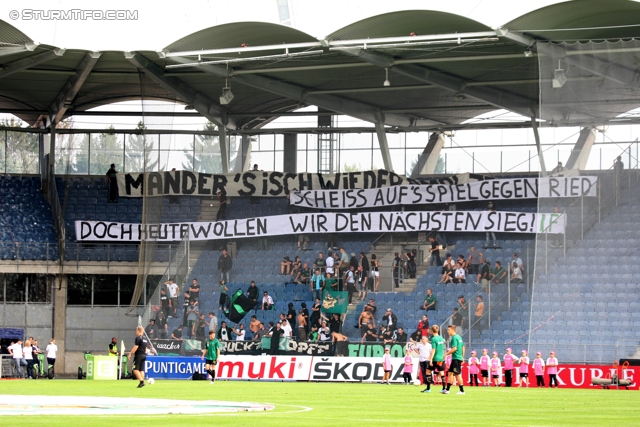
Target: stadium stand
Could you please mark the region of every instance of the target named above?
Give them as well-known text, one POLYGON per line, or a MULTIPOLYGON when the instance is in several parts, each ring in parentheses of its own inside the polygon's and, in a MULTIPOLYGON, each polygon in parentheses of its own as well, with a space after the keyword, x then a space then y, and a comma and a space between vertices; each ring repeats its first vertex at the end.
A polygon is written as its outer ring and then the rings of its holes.
MULTIPOLYGON (((119 198, 118 203, 107 203, 108 185, 104 177, 74 177, 66 179, 59 177, 56 180, 59 198, 64 214, 66 241, 65 260, 98 261, 128 261, 132 262, 138 260, 138 244, 123 245, 119 250, 109 248, 108 245, 81 245, 75 243, 75 220, 110 221, 128 223, 140 223, 142 216, 142 198, 119 198)), ((170 203, 169 198, 163 198, 161 222, 186 222, 197 221, 201 211, 201 199, 196 197, 179 196, 175 198, 175 203, 170 203)), ((169 256, 167 248, 163 245, 157 252, 155 260, 162 262, 167 262, 169 256)))
POLYGON ((0 260, 55 260, 59 258, 57 241, 50 207, 40 190, 40 178, 31 176, 11 176, 5 175, 0 178, 0 240, 2 247, 0 251, 0 260))
MULTIPOLYGON (((562 345, 567 359, 609 362, 610 351, 605 346, 614 346, 622 338, 618 328, 640 326, 640 318, 630 309, 640 307, 638 296, 639 286, 633 278, 639 274, 635 224, 640 220, 640 198, 630 190, 622 194, 623 204, 615 209, 572 247, 568 247, 565 257, 561 249, 551 249, 549 255, 554 264, 544 273, 540 264, 536 270, 527 269, 527 279, 519 285, 513 284, 509 296, 505 284, 495 286, 491 293, 492 317, 491 324, 476 325, 469 345, 494 348, 510 345, 530 345, 545 352, 555 348, 567 333, 567 326, 576 339, 562 345), (594 346, 594 339, 602 346, 594 346), (533 332, 528 336, 530 325, 533 332)), ((311 265, 319 252, 327 252, 326 243, 314 236, 307 252, 296 252, 296 243, 284 238, 270 239, 268 250, 260 249, 257 241, 244 241, 238 251, 229 287, 231 292, 239 289, 246 290, 250 281, 255 280, 261 292, 268 291, 275 301, 275 309, 264 312, 258 309, 254 314, 263 322, 275 321, 292 301, 297 309, 303 301, 310 307, 313 303, 311 293, 305 285, 285 284, 290 277, 279 274, 279 264, 283 257, 302 254, 301 260, 311 265)), ((464 295, 468 302, 480 294, 488 302, 488 295, 471 280, 464 284, 449 285, 439 284, 440 267, 421 267, 414 289, 408 292, 381 292, 369 294, 379 309, 377 321, 386 308, 391 308, 398 319, 398 324, 409 334, 415 330, 424 312, 420 309, 427 288, 432 288, 438 300, 437 310, 428 312, 430 325, 447 323, 460 295, 464 295)), ((188 279, 198 278, 201 288, 200 312, 217 311, 219 273, 216 267, 219 250, 204 250, 188 279)), ((500 260, 505 266, 514 253, 535 252, 536 241, 530 236, 503 234, 498 242, 498 248, 480 249, 491 263, 500 260)), ((341 331, 353 341, 359 341, 362 333, 354 326, 365 303, 359 302, 350 308, 341 331)), ((485 240, 476 234, 460 234, 455 244, 449 247, 451 254, 466 254, 471 246, 482 248, 485 240)), ((235 204, 235 217, 260 213, 262 206, 240 202, 235 204)), ((343 243, 348 252, 368 251, 375 236, 370 240, 352 240, 343 243)), ((559 206, 571 215, 579 208, 566 201, 559 206)), ((170 327, 174 328, 182 322, 178 319, 170 319, 170 327)), ((537 208, 530 206, 520 206, 520 211, 530 211, 537 208)), ((640 339, 640 333, 632 332, 632 340, 640 339)), ((281 211, 266 209, 276 215, 281 211)), ((272 201, 269 206, 278 205, 272 201)))
MULTIPOLYGON (((620 328, 637 332, 640 321, 635 309, 640 308, 639 287, 635 278, 640 274, 637 249, 640 197, 631 189, 621 194, 623 203, 585 234, 584 239, 568 245, 565 257, 558 248, 548 253, 552 263, 545 273, 539 264, 536 271, 527 270, 530 287, 524 283, 512 288, 510 305, 504 287, 496 286, 492 293, 492 322, 477 328, 470 344, 493 347, 504 345, 531 345, 544 351, 553 349, 569 327, 575 339, 565 345, 567 359, 578 360, 585 357, 585 351, 591 352, 589 360, 606 361, 608 352, 602 347, 593 348, 594 340, 603 345, 616 346, 622 339, 620 328), (529 325, 535 331, 528 337, 529 325)), ((56 260, 58 255, 55 232, 48 204, 39 189, 40 178, 3 176, 0 182, 2 192, 0 220, 3 245, 0 254, 3 260, 56 260)), ((106 245, 80 245, 75 243, 74 220, 88 219, 137 223, 141 220, 142 198, 121 198, 117 204, 107 203, 104 178, 74 177, 69 179, 57 178, 58 195, 63 206, 66 229, 66 259, 137 261, 138 245, 124 245, 110 250, 106 245)), ((260 291, 268 291, 276 302, 274 311, 256 310, 257 319, 267 323, 275 320, 291 301, 299 309, 301 301, 313 306, 312 293, 303 285, 286 284, 290 276, 279 274, 279 264, 283 257, 301 255, 302 262, 312 264, 318 253, 327 251, 326 241, 314 235, 306 252, 297 252, 295 239, 285 237, 269 239, 269 250, 261 249, 259 240, 246 240, 239 244, 229 287, 231 291, 247 288, 251 280, 256 280, 260 291)), ((487 302, 487 293, 478 292, 479 286, 471 280, 464 284, 452 285, 437 284, 441 268, 424 266, 419 269, 415 288, 407 292, 386 292, 370 293, 380 310, 391 308, 398 318, 398 322, 409 334, 415 330, 424 312, 420 309, 427 288, 432 288, 438 299, 438 310, 428 312, 430 324, 442 324, 448 321, 459 295, 465 295, 468 301, 480 294, 487 302)), ((216 267, 220 247, 204 249, 188 278, 198 278, 201 288, 200 312, 217 311, 219 273, 216 267)), ((262 199, 260 204, 251 204, 248 198, 232 198, 229 219, 286 214, 289 206, 285 198, 262 199)), ((493 262, 500 261, 505 265, 514 252, 534 251, 535 242, 529 235, 499 235, 498 248, 481 249, 486 258, 493 262)), ((201 210, 201 198, 180 197, 171 205, 168 198, 163 199, 162 222, 198 220, 201 210)), ((449 235, 448 240, 456 239, 446 252, 466 255, 470 247, 482 248, 485 239, 476 234, 449 235)), ((354 326, 365 303, 359 302, 350 308, 341 332, 354 341, 360 340, 361 332, 354 326)), ((350 252, 365 251, 370 256, 371 244, 378 236, 355 236, 341 244, 350 252)), ((531 201, 514 206, 504 202, 504 210, 530 212, 539 209, 531 201)), ((578 215, 580 207, 571 205, 572 200, 559 200, 560 208, 571 216, 578 215)), ((155 259, 166 262, 171 255, 160 247, 155 259)), ((176 327, 183 321, 169 318, 170 329, 176 327)), ((640 333, 631 332, 634 340, 640 339, 640 333)))
MULTIPOLYGON (((246 291, 251 281, 255 280, 260 292, 268 291, 275 301, 274 310, 268 311, 256 310, 257 319, 266 323, 276 320, 281 312, 286 311, 287 304, 292 301, 299 310, 301 302, 305 302, 309 310, 313 304, 313 297, 308 285, 297 285, 289 282, 290 275, 280 275, 280 262, 285 255, 293 258, 296 254, 300 256, 303 263, 307 261, 311 267, 319 252, 327 252, 326 242, 312 238, 305 252, 297 251, 297 243, 290 238, 282 237, 269 240, 271 248, 267 250, 259 249, 259 243, 254 240, 243 241, 237 252, 237 258, 234 262, 234 266, 231 272, 231 281, 228 285, 231 294, 238 289, 246 291)), ((192 279, 197 279, 201 287, 200 308, 201 312, 217 311, 219 298, 218 285, 220 274, 216 266, 221 252, 217 249, 204 249, 190 274, 187 284, 191 283, 192 279)), ((352 236, 352 240, 346 241, 341 244, 349 253, 367 251, 370 246, 374 236, 363 236, 352 236), (354 240, 358 237, 362 240, 354 240)), ((170 327, 175 327, 180 324, 180 319, 170 319, 170 327)), ((180 295, 180 307, 185 299, 180 295)), ((257 210, 265 202, 255 205, 257 210)))
MULTIPOLYGON (((562 346, 570 351, 567 357, 571 360, 580 360, 588 352, 594 361, 609 362, 611 353, 606 347, 625 347, 640 340, 640 312, 640 286, 637 281, 640 274, 640 256, 637 243, 640 236, 637 226, 640 220, 640 197, 637 190, 622 191, 622 203, 586 233, 584 240, 578 241, 574 248, 568 249, 565 257, 557 250, 556 263, 544 274, 538 274, 533 295, 521 294, 519 303, 512 304, 511 311, 503 314, 502 318, 517 321, 528 326, 530 314, 532 329, 536 329, 530 339, 537 347, 545 351, 553 350, 558 343, 570 336, 572 341, 562 346), (534 308, 533 313, 529 310, 529 299, 534 308)), ((622 357, 623 349, 617 354, 622 357)))

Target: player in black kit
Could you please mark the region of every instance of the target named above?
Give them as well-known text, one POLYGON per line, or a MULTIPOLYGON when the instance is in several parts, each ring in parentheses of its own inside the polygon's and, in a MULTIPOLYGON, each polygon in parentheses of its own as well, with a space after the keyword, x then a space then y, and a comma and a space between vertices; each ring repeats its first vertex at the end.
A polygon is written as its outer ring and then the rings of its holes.
POLYGON ((146 359, 146 350, 149 345, 148 340, 143 336, 144 332, 144 328, 139 325, 136 329, 136 333, 135 344, 131 350, 129 354, 129 359, 131 359, 132 355, 135 354, 135 358, 133 364, 133 372, 135 376, 139 381, 138 388, 144 387, 144 366, 146 359))

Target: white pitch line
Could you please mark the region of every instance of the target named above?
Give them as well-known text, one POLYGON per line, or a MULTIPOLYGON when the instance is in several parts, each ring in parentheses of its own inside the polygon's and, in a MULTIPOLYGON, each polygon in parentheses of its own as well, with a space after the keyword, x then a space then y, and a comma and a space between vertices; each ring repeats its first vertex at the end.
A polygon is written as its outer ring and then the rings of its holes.
POLYGON ((274 409, 276 406, 245 402, 213 401, 196 401, 140 398, 123 398, 88 396, 34 396, 12 395, 0 395, 0 416, 23 415, 126 415, 130 414, 149 415, 172 414, 236 414, 242 412, 264 412, 274 409))

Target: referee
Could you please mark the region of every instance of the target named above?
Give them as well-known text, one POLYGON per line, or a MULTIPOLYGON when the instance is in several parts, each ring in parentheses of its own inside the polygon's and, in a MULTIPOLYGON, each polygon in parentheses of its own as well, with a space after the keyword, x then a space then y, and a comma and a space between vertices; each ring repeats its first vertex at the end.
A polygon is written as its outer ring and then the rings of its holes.
POLYGON ((451 337, 450 342, 450 347, 446 354, 452 356, 451 364, 448 373, 448 382, 446 390, 442 393, 448 394, 454 379, 454 375, 458 383, 460 391, 456 394, 465 395, 463 381, 461 374, 462 364, 464 359, 465 347, 461 337, 456 332, 456 326, 452 325, 448 325, 448 333, 451 337))
POLYGON ((146 351, 149 344, 148 340, 143 336, 144 332, 144 328, 141 326, 136 327, 136 332, 135 345, 131 350, 129 354, 129 359, 131 359, 132 355, 135 354, 133 365, 133 372, 135 376, 139 381, 137 388, 141 388, 145 386, 144 379, 144 366, 146 359, 146 351))
MULTIPOLYGON (((414 352, 419 352, 419 363, 420 371, 424 384, 427 385, 431 382, 431 378, 427 378, 427 371, 429 368, 429 359, 432 349, 428 336, 424 336, 421 338, 421 342, 414 347, 414 352)), ((430 392, 430 388, 428 387, 421 392, 430 392)))
POLYGON ((204 359, 206 354, 206 359, 205 368, 207 372, 211 375, 211 380, 210 384, 213 384, 215 380, 216 371, 215 371, 218 360, 220 356, 220 352, 221 344, 215 336, 215 331, 211 330, 209 333, 209 338, 206 343, 206 346, 202 353, 201 359, 204 359))

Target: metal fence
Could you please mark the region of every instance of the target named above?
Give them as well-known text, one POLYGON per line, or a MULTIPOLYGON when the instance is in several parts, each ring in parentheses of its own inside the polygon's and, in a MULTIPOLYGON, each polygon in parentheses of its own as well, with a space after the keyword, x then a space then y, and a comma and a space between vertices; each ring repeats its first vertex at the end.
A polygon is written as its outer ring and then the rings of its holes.
POLYGON ((14 261, 18 262, 23 261, 46 261, 48 263, 56 264, 59 258, 58 243, 15 242, 11 241, 12 242, 0 242, 0 260, 5 261, 14 261))
POLYGON ((526 350, 531 358, 535 357, 535 352, 540 351, 546 359, 550 351, 554 351, 561 363, 594 363, 607 365, 612 364, 618 361, 622 358, 629 358, 635 354, 638 349, 638 345, 618 341, 612 344, 571 344, 562 342, 558 342, 542 344, 530 344, 517 342, 508 344, 492 341, 488 342, 482 341, 476 341, 470 345, 466 345, 466 353, 468 356, 473 349, 481 354, 482 349, 488 349, 490 355, 494 350, 503 356, 507 347, 512 347, 514 354, 519 355, 522 349, 526 350))

